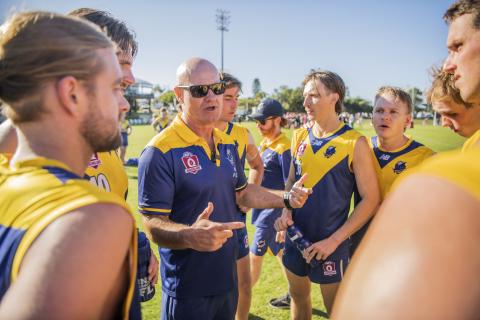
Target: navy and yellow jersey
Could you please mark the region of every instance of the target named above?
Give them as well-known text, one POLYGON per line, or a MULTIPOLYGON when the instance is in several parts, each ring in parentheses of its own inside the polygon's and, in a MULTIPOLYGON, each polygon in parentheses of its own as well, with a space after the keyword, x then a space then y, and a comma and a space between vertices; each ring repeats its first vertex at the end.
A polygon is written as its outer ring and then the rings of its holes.
POLYGON ((112 192, 125 199, 127 198, 128 190, 128 177, 125 171, 122 161, 115 151, 104 152, 94 153, 85 172, 85 174, 93 185, 100 187, 108 192, 112 192))
MULTIPOLYGON (((107 193, 92 185, 86 180, 72 173, 66 165, 57 161, 43 158, 36 158, 15 163, 10 168, 0 167, 0 226, 0 300, 6 292, 11 284, 17 280, 21 264, 25 254, 42 231, 58 218, 79 208, 96 203, 109 203, 118 205, 130 212, 127 204, 123 199, 111 193, 107 193)), ((134 291, 136 273, 137 239, 137 233, 133 232, 130 247, 130 280, 127 297, 123 309, 124 317, 128 317, 134 291)), ((132 216, 133 226, 135 231, 135 221, 132 216)))
POLYGON ((462 147, 461 151, 464 152, 470 149, 475 148, 480 148, 480 130, 477 130, 472 136, 465 141, 462 147))
MULTIPOLYGON (((478 159, 480 159, 480 148, 475 148, 460 152, 456 151, 446 152, 431 158, 413 170, 412 174, 430 175, 450 182, 471 195, 478 200, 480 206, 480 167, 478 164, 478 159)), ((393 188, 396 188, 400 183, 396 183, 393 188)))
MULTIPOLYGON (((314 189, 309 197, 304 206, 293 211, 293 221, 311 242, 316 242, 328 237, 344 224, 348 216, 353 193, 356 188, 356 184, 352 166, 353 157, 356 143, 362 135, 343 123, 335 131, 323 138, 314 137, 312 129, 301 128, 294 132, 292 140, 292 154, 296 181, 306 172, 308 176, 303 186, 314 189)), ((346 249, 349 243, 345 242, 346 249)))
MULTIPOLYGON (((288 179, 289 171, 291 163, 290 140, 282 133, 272 141, 268 143, 265 139, 261 141, 259 148, 264 167, 264 173, 261 185, 266 188, 276 190, 285 190, 285 184, 288 179)), ((280 208, 274 208, 270 209, 252 209, 252 223, 259 227, 267 228, 268 227, 272 227, 275 220, 281 215, 282 209, 280 208)))
POLYGON ((154 120, 154 121, 157 125, 160 130, 158 131, 161 131, 165 129, 170 123, 170 119, 168 117, 164 119, 161 118, 161 116, 157 116, 154 120))
MULTIPOLYGON (((233 139, 216 128, 213 132, 215 151, 211 151, 206 141, 197 135, 177 116, 171 125, 153 138, 147 145, 140 158, 138 171, 139 195, 139 211, 143 214, 166 216, 173 222, 191 226, 211 201, 215 206, 209 220, 220 222, 236 221, 236 192, 246 187, 247 182, 233 139)), ((179 298, 188 298, 215 295, 227 292, 235 288, 236 276, 235 266, 238 247, 236 232, 225 244, 222 248, 214 252, 201 252, 190 249, 182 250, 174 250, 160 247, 162 290, 171 296, 179 298)))
POLYGON ((432 156, 434 153, 431 149, 416 141, 410 138, 406 144, 400 148, 389 152, 382 149, 378 144, 378 137, 374 136, 368 141, 373 153, 375 160, 375 168, 380 188, 382 200, 390 190, 393 183, 399 176, 403 175, 412 168, 418 165, 428 158, 432 156))
POLYGON ((238 125, 229 122, 224 132, 231 137, 232 137, 238 150, 238 154, 241 161, 243 167, 245 168, 245 164, 248 142, 249 144, 248 129, 238 125))

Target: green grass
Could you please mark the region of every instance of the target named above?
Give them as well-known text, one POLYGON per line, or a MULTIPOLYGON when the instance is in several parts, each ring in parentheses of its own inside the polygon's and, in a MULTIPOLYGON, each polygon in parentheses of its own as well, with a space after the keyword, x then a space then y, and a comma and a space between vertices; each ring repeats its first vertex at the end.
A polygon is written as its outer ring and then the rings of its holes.
MULTIPOLYGON (((269 307, 267 303, 272 297, 277 297, 286 293, 287 286, 275 257, 267 255, 264 260, 263 270, 259 281, 253 290, 251 310, 251 319, 289 319, 289 310, 279 310, 269 307)), ((447 129, 439 127, 434 127, 430 125, 423 126, 419 123, 416 123, 415 128, 407 131, 408 135, 438 152, 452 149, 460 147, 464 140, 447 129)), ((139 156, 144 147, 155 134, 153 127, 144 125, 146 126, 134 126, 132 135, 129 138, 129 146, 127 152, 127 158, 139 156)), ((143 319, 159 319, 161 296, 160 280, 156 288, 157 293, 151 301, 142 304, 143 319)), ((128 167, 127 171, 129 178, 129 189, 128 202, 132 209, 136 210, 137 206, 137 168, 128 167)), ((318 284, 312 287, 313 319, 324 319, 321 315, 321 311, 325 312, 318 284)), ((249 128, 256 142, 259 142, 261 138, 254 123, 242 123, 245 127, 249 128)), ((374 134, 373 128, 365 121, 362 127, 356 129, 367 136, 370 136, 374 134)), ((255 229, 250 223, 250 215, 247 219, 247 227, 251 238, 255 229)), ((139 228, 143 229, 140 215, 136 213, 136 218, 139 228)), ((286 135, 291 136, 291 130, 285 130, 286 135)))

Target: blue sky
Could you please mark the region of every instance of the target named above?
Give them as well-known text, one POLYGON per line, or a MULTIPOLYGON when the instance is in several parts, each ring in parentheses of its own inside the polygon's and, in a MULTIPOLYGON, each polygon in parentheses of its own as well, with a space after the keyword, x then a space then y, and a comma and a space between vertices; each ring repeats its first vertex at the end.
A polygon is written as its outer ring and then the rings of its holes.
POLYGON ((215 14, 217 9, 229 10, 231 16, 230 31, 225 34, 225 69, 240 78, 244 84, 244 96, 250 96, 252 80, 258 76, 264 91, 271 94, 273 89, 283 85, 294 87, 299 85, 308 71, 314 67, 335 71, 343 78, 352 95, 372 100, 377 88, 383 85, 394 85, 406 88, 416 86, 423 90, 429 86, 428 70, 434 64, 441 64, 447 53, 445 43, 448 29, 442 19, 443 13, 453 1, 439 0, 369 0, 359 1, 349 0, 329 1, 287 0, 269 1, 252 0, 234 1, 205 1, 185 0, 181 1, 143 0, 131 1, 115 0, 91 1, 69 0, 0 0, 0 22, 4 21, 9 12, 38 9, 64 13, 80 7, 90 7, 109 11, 115 16, 123 20, 136 32, 139 43, 139 52, 134 65, 135 76, 171 89, 175 80, 175 71, 180 62, 195 55, 206 58, 220 66, 220 32, 216 30, 215 14))

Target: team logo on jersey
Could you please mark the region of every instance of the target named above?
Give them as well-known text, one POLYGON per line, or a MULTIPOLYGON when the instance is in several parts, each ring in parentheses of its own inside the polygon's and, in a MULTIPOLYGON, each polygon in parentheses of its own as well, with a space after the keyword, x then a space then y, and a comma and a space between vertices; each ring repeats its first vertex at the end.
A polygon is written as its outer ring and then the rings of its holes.
POLYGON ((302 157, 306 149, 307 144, 304 142, 303 142, 298 146, 297 151, 297 155, 298 157, 302 157))
POLYGON ((191 173, 195 174, 199 172, 202 168, 199 163, 198 157, 190 152, 185 152, 182 157, 181 159, 185 168, 185 172, 187 173, 191 173))
POLYGON ((95 152, 92 156, 89 162, 88 167, 92 167, 92 168, 96 169, 100 166, 102 162, 101 161, 98 157, 97 153, 95 152))
POLYGON ((336 153, 336 148, 333 146, 329 146, 324 153, 324 155, 326 158, 330 158, 332 156, 336 153))
POLYGON ((262 158, 264 166, 267 166, 267 163, 271 161, 273 157, 273 153, 267 152, 265 152, 262 156, 262 158))
POLYGON ((407 168, 406 163, 407 162, 399 161, 398 161, 395 165, 393 169, 394 173, 399 174, 405 170, 407 168))
POLYGON ((337 274, 336 268, 335 266, 335 262, 331 261, 325 261, 323 264, 323 271, 324 275, 329 276, 333 276, 337 274))
POLYGON ((384 154, 383 154, 378 158, 381 160, 388 161, 390 159, 390 155, 384 154))

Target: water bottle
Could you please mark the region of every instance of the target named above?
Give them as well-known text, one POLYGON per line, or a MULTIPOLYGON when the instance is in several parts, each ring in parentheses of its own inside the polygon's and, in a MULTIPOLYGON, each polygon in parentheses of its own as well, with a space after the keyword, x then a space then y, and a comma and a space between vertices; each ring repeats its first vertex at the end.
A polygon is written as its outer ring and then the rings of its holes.
MULTIPOLYGON (((311 246, 313 244, 307 239, 306 239, 300 229, 293 224, 287 228, 287 235, 289 238, 296 246, 299 251, 302 252, 307 248, 311 246)), ((315 257, 309 263, 312 268, 318 267, 321 263, 322 261, 317 260, 315 257)))
POLYGON ((137 277, 137 285, 139 289, 139 293, 140 301, 144 302, 152 299, 155 294, 155 288, 148 278, 148 268, 151 256, 151 250, 149 240, 143 232, 139 232, 138 237, 138 254, 137 277))

